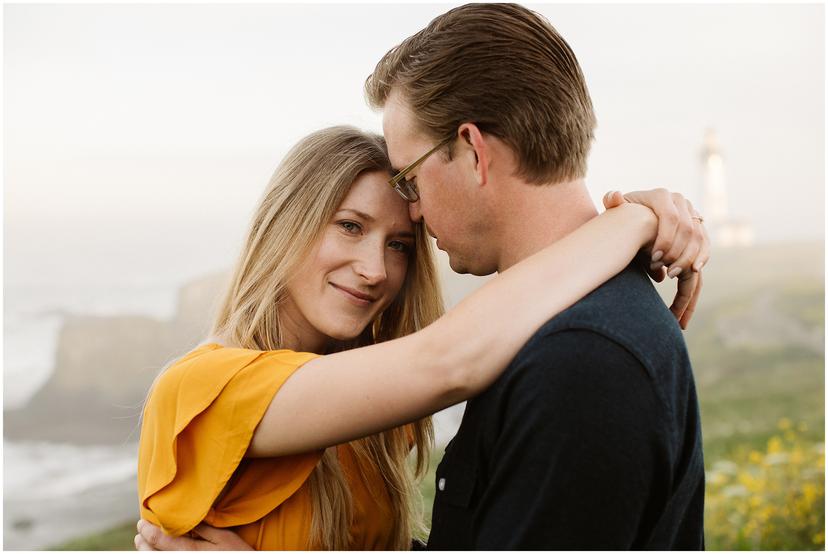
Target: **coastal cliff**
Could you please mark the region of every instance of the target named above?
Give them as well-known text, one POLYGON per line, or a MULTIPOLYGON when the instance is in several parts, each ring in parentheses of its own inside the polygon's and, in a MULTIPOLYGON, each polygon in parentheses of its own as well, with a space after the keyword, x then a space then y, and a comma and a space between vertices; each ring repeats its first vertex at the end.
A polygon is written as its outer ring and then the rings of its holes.
POLYGON ((4 431, 7 440, 42 440, 80 444, 114 444, 137 441, 142 405, 154 378, 168 362, 182 355, 204 339, 209 329, 212 313, 228 275, 223 273, 209 275, 186 284, 179 290, 176 314, 172 320, 159 320, 148 317, 128 315, 109 317, 75 314, 66 316, 58 341, 54 371, 45 385, 20 409, 6 411, 4 431))

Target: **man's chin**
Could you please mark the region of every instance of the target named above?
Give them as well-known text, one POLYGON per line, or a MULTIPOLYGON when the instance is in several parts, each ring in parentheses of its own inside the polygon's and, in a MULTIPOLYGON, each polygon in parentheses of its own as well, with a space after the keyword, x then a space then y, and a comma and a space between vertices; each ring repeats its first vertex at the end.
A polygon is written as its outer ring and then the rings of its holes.
POLYGON ((464 274, 480 275, 482 274, 475 270, 478 269, 473 265, 464 260, 461 260, 456 257, 449 255, 449 265, 454 272, 460 274, 464 274))
POLYGON ((460 274, 468 274, 469 270, 467 266, 463 264, 451 257, 449 257, 449 265, 454 272, 460 274))
POLYGON ((476 263, 471 263, 467 260, 461 259, 457 256, 449 254, 449 266, 455 273, 462 274, 469 274, 480 277, 490 275, 498 270, 496 267, 484 267, 484 264, 476 263))

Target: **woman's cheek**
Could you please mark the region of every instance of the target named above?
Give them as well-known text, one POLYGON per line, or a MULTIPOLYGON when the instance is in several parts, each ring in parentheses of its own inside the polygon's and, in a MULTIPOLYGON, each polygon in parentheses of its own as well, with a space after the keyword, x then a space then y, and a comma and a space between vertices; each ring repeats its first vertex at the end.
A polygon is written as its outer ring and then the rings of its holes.
POLYGON ((390 279, 393 284, 391 288, 391 294, 394 299, 398 295, 404 283, 408 267, 408 257, 394 262, 390 266, 389 277, 394 276, 390 279))

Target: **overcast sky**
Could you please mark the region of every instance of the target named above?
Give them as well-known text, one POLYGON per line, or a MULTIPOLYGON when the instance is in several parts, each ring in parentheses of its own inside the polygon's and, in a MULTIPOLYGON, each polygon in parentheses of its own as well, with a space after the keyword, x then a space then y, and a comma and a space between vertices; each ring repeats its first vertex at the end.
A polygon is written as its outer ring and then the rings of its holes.
MULTIPOLYGON (((253 206, 281 157, 298 138, 323 126, 345 123, 380 131, 380 118, 363 102, 362 83, 384 52, 455 4, 403 5, 5 5, 4 10, 4 150, 6 279, 12 282, 55 277, 87 279, 89 266, 103 279, 122 279, 126 268, 138 267, 135 278, 194 274, 231 263, 253 206)), ((571 45, 584 69, 599 121, 587 182, 596 200, 608 189, 628 190, 666 185, 700 204, 700 149, 706 127, 716 128, 725 158, 732 213, 753 222, 759 241, 822 239, 824 215, 824 7, 820 5, 584 5, 526 4, 545 15, 571 45)))

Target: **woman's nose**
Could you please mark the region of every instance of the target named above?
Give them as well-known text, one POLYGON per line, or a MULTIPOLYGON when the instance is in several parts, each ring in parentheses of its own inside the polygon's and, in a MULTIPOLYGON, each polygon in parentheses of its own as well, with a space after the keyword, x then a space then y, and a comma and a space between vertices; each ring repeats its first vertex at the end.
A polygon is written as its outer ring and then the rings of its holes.
POLYGON ((377 285, 384 281, 387 277, 384 248, 371 247, 364 249, 362 254, 355 264, 355 270, 363 279, 368 285, 377 285))

